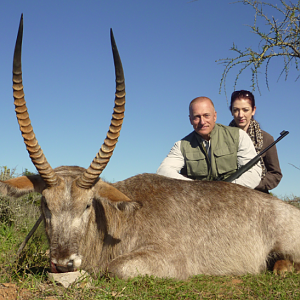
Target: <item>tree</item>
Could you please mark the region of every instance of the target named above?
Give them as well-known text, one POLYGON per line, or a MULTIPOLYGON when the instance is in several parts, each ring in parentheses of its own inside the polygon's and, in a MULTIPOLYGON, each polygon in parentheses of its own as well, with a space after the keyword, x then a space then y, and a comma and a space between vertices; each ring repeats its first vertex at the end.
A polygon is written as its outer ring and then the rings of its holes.
POLYGON ((25 169, 22 173, 22 176, 25 176, 36 175, 36 173, 29 171, 26 167, 25 169))
MULTIPOLYGON (((230 50, 236 52, 237 56, 233 58, 229 58, 221 59, 217 61, 225 65, 220 84, 220 93, 223 86, 226 95, 226 79, 229 71, 235 67, 239 68, 234 84, 235 88, 240 75, 245 69, 250 68, 252 73, 251 86, 254 91, 256 86, 259 91, 258 78, 258 70, 265 64, 265 74, 266 84, 269 90, 268 79, 268 68, 271 59, 277 57, 283 57, 284 65, 279 77, 285 73, 285 79, 287 78, 290 68, 293 64, 298 72, 299 70, 300 48, 300 0, 297 0, 297 5, 291 2, 280 0, 281 8, 274 4, 261 1, 251 0, 236 1, 250 6, 255 10, 254 25, 249 27, 260 39, 258 52, 249 47, 244 50, 240 50, 234 43, 230 50), (279 13, 280 20, 268 16, 263 9, 269 7, 279 13), (263 19, 267 28, 265 33, 257 24, 259 19, 263 19)), ((300 74, 296 79, 299 79, 300 74)))

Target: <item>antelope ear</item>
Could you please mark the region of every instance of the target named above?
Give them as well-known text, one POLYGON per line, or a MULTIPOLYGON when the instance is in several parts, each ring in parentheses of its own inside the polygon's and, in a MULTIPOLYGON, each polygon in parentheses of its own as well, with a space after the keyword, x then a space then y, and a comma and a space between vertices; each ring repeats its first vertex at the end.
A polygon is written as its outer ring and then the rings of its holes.
POLYGON ((131 202, 132 200, 130 199, 124 194, 106 182, 100 181, 97 183, 99 184, 97 194, 102 197, 106 198, 113 202, 131 202))
POLYGON ((0 193, 4 195, 15 196, 21 196, 25 194, 27 194, 34 191, 40 193, 46 188, 46 184, 45 183, 40 176, 41 175, 32 175, 28 176, 23 176, 11 179, 4 181, 0 181, 0 193))

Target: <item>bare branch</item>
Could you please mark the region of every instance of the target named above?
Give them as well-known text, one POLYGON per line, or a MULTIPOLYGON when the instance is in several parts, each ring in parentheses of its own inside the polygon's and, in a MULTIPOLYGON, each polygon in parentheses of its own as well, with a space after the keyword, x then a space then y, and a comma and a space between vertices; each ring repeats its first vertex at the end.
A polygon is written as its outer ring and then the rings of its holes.
POLYGON ((300 170, 300 168, 299 168, 294 165, 290 163, 288 163, 297 169, 300 170))

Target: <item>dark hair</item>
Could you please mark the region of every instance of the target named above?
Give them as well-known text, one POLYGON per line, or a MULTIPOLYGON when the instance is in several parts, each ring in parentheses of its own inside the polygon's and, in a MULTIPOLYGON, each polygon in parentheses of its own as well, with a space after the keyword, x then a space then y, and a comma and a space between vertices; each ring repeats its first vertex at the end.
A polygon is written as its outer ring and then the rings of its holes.
POLYGON ((237 99, 244 99, 244 98, 248 99, 251 103, 252 109, 254 109, 255 105, 255 100, 254 95, 250 92, 246 90, 242 90, 238 91, 234 91, 231 96, 231 101, 230 106, 229 108, 231 112, 232 110, 232 106, 233 102, 237 99))

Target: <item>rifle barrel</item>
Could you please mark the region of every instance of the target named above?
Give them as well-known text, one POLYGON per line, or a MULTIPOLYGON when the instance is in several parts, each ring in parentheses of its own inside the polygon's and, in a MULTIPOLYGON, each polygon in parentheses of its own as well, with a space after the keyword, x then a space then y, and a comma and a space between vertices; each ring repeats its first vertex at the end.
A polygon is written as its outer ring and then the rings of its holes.
MULTIPOLYGON (((287 135, 289 134, 289 132, 284 130, 280 133, 280 136, 273 142, 262 151, 258 154, 246 164, 244 165, 240 168, 233 174, 224 180, 222 181, 231 182, 239 177, 244 173, 254 166, 259 161, 262 154, 263 154, 272 147, 283 138, 287 135)), ((218 180, 223 180, 221 179, 220 179, 218 180)))

